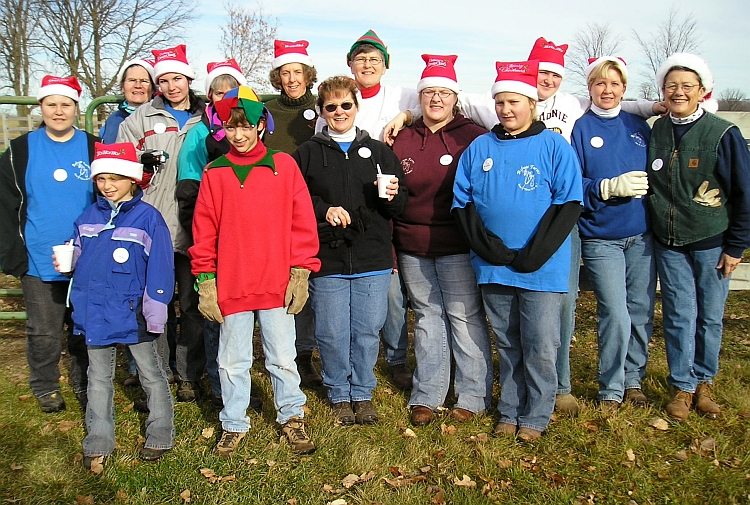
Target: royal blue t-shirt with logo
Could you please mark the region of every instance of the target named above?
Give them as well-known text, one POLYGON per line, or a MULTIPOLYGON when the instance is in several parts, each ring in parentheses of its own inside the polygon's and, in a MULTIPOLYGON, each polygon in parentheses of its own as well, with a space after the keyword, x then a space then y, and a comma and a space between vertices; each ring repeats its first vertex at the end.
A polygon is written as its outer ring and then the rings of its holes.
POLYGON ((73 137, 65 142, 56 142, 51 139, 43 128, 30 133, 28 137, 29 157, 25 179, 27 199, 27 219, 24 232, 29 262, 28 275, 40 278, 45 281, 66 281, 66 277, 56 272, 52 263, 52 246, 62 244, 72 236, 74 220, 94 201, 94 187, 90 177, 90 169, 87 136, 83 131, 76 130, 73 137))

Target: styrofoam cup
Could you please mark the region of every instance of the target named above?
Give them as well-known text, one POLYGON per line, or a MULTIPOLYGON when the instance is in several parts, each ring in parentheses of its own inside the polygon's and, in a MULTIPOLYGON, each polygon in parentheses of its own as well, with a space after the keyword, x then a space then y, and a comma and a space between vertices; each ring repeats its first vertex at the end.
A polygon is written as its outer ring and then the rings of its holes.
POLYGON ((390 184, 391 179, 395 177, 395 175, 387 174, 378 174, 377 177, 378 194, 380 198, 389 198, 390 195, 387 194, 387 185, 390 184))
POLYGON ((75 248, 73 244, 67 243, 66 244, 53 246, 53 251, 61 273, 67 273, 71 271, 74 251, 75 248))

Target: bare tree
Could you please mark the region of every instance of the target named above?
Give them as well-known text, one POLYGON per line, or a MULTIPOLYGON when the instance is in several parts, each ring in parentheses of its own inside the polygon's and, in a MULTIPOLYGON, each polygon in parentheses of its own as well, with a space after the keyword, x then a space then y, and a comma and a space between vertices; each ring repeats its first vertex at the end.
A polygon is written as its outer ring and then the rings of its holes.
POLYGON ((673 54, 679 52, 696 52, 702 43, 698 31, 698 25, 696 16, 691 12, 680 15, 677 8, 673 6, 670 10, 667 19, 659 25, 654 33, 641 35, 636 30, 632 30, 633 36, 643 53, 647 68, 642 74, 647 83, 641 85, 641 97, 646 98, 654 98, 660 95, 656 78, 656 74, 663 61, 673 54))
POLYGON ((583 30, 578 31, 572 43, 566 59, 568 69, 579 86, 579 91, 587 92, 585 73, 590 58, 612 55, 617 56, 623 41, 622 37, 614 33, 611 24, 587 23, 583 30))
MULTIPOLYGON (((38 7, 38 0, 0 0, 0 80, 6 83, 2 88, 10 89, 17 96, 28 96, 30 91, 30 83, 33 77, 35 66, 34 41, 37 34, 39 19, 37 11, 38 7)), ((17 105, 17 114, 25 117, 29 112, 29 106, 17 105)))
POLYGON ((63 71, 69 71, 78 78, 87 94, 93 97, 106 95, 114 87, 117 72, 124 62, 136 56, 145 56, 150 49, 169 44, 173 45, 181 39, 182 30, 193 17, 194 0, 44 0, 39 2, 40 8, 41 28, 44 33, 39 42, 48 54, 64 66, 63 71))
POLYGON ((228 22, 221 27, 222 34, 219 47, 224 53, 225 58, 234 58, 238 63, 249 83, 259 91, 271 91, 270 82, 268 76, 273 58, 273 42, 276 36, 278 20, 266 16, 260 4, 253 11, 231 3, 225 3, 224 7, 229 18, 228 22))
POLYGON ((748 103, 748 95, 742 90, 735 88, 730 88, 722 91, 719 96, 718 100, 719 104, 719 109, 723 111, 747 111, 750 107, 750 103, 748 103))

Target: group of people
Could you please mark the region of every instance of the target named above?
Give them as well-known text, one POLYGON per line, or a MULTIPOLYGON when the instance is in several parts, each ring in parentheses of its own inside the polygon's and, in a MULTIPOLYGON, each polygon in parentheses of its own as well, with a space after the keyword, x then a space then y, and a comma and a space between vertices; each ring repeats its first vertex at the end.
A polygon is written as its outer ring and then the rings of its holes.
POLYGON ((737 127, 705 110, 702 100, 714 88, 712 74, 701 57, 683 53, 670 56, 657 74, 664 102, 622 101, 629 75, 625 61, 607 54, 592 60, 586 71, 590 100, 560 92, 566 48, 539 37, 526 61, 496 62, 497 78, 488 94, 461 93, 453 55, 423 55, 425 68, 414 90, 380 84, 391 59, 384 43, 371 29, 353 43, 346 57, 352 75, 327 78, 312 95, 317 76, 305 41, 276 41, 270 79, 280 96, 263 104, 234 60, 208 64, 205 102, 189 88, 195 76, 182 45, 153 52, 154 61, 139 58, 125 63, 118 77, 125 98, 97 138, 73 127, 81 90, 75 78, 44 77, 38 96, 44 127, 14 140, 0 161, 1 264, 4 272, 21 278, 27 310, 27 348, 31 387, 44 413, 66 408, 58 386, 63 324, 67 324, 73 390, 86 414, 85 467, 102 464, 115 448, 113 390, 116 344, 128 349, 130 383, 143 386, 142 410, 149 411, 142 460, 158 460, 174 443, 174 409, 168 383, 175 376, 178 401, 194 401, 202 394, 198 383, 206 372, 223 431, 214 453, 231 457, 251 426, 246 409, 259 403, 252 395, 253 329, 257 319, 279 425, 293 451, 304 454, 316 449, 305 429, 303 385, 324 385, 337 424, 373 424, 380 418, 372 397, 381 338, 394 382, 411 389, 409 419, 416 426, 429 424, 453 385, 456 401, 449 413, 455 421, 467 421, 491 408, 493 379, 491 327, 499 357, 500 396, 495 434, 532 442, 546 431, 554 410, 576 416, 579 404, 571 392, 569 356, 581 258, 597 298, 600 407, 611 414, 624 402, 649 405, 641 388, 653 326, 656 274, 660 278, 670 384, 676 390, 665 410, 676 420, 686 419, 691 409, 713 418, 721 411, 713 396, 729 277, 750 244, 750 155, 737 127), (52 246, 70 242, 76 247, 71 274, 51 254, 52 246), (407 367, 406 305, 414 311, 414 373, 407 367), (180 302, 179 331, 169 338, 174 297, 180 302), (651 130, 643 118, 664 113, 651 130), (311 359, 318 348, 322 377, 311 359))

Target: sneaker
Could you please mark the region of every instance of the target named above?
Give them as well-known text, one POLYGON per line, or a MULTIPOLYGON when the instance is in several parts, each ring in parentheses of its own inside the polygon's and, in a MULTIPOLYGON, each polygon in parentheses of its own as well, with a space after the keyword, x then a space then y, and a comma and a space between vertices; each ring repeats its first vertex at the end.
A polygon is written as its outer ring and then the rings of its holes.
POLYGON ((403 364, 397 364, 390 367, 390 372, 394 386, 401 390, 410 390, 413 386, 413 373, 404 362, 403 364))
POLYGON ((710 419, 716 419, 720 413, 721 407, 713 400, 713 387, 711 383, 705 382, 698 384, 694 397, 695 408, 698 413, 710 419))
POLYGON ((135 387, 140 385, 139 375, 136 373, 128 376, 123 382, 123 386, 128 387, 135 387))
POLYGON ((194 402, 199 398, 200 394, 200 390, 196 384, 189 381, 180 381, 177 391, 176 395, 177 401, 182 402, 194 402))
POLYGON ((331 408, 336 421, 342 425, 347 426, 355 424, 355 415, 349 402, 340 402, 332 404, 331 408))
POLYGON ((563 415, 574 417, 578 416, 579 411, 579 407, 578 403, 576 399, 572 394, 568 393, 569 394, 560 394, 556 395, 555 404, 554 410, 563 415))
POLYGON ((531 428, 522 427, 518 429, 517 436, 520 441, 526 443, 531 443, 537 440, 542 436, 542 432, 531 428))
POLYGON ((295 361, 297 365, 297 369, 300 376, 300 380, 301 386, 312 388, 320 387, 323 385, 322 378, 320 374, 315 367, 313 361, 313 356, 311 352, 306 352, 298 355, 295 361))
POLYGON ((411 408, 410 417, 411 424, 415 426, 424 426, 430 423, 434 417, 432 409, 425 406, 420 405, 416 405, 411 408))
POLYGON ((378 412, 370 400, 365 400, 361 401, 356 401, 352 403, 355 416, 356 423, 365 425, 366 424, 374 424, 378 422, 379 418, 378 412))
POLYGON ((105 460, 105 455, 93 455, 89 456, 84 456, 83 462, 84 468, 88 471, 95 473, 101 473, 102 472, 105 460))
POLYGON ((155 461, 161 458, 165 453, 169 451, 169 449, 163 449, 143 447, 140 452, 140 458, 144 461, 155 461))
POLYGON ((222 435, 219 441, 216 445, 213 451, 214 454, 220 457, 225 458, 231 457, 246 434, 245 432, 235 432, 223 431, 222 435))
POLYGON ((687 419, 693 402, 693 394, 687 391, 677 390, 672 400, 667 405, 665 410, 668 415, 675 420, 680 421, 687 419))
POLYGON ((286 437, 290 445, 291 451, 300 454, 308 454, 315 451, 315 445, 310 439, 305 430, 305 421, 301 418, 295 416, 289 419, 282 427, 282 432, 286 437))
POLYGON ((640 388, 631 388, 625 390, 625 396, 624 400, 630 403, 635 406, 643 408, 648 407, 648 400, 647 398, 640 388))
POLYGON ((37 398, 42 412, 47 413, 53 413, 64 410, 66 409, 66 405, 62 396, 59 391, 55 391, 48 394, 37 398))

